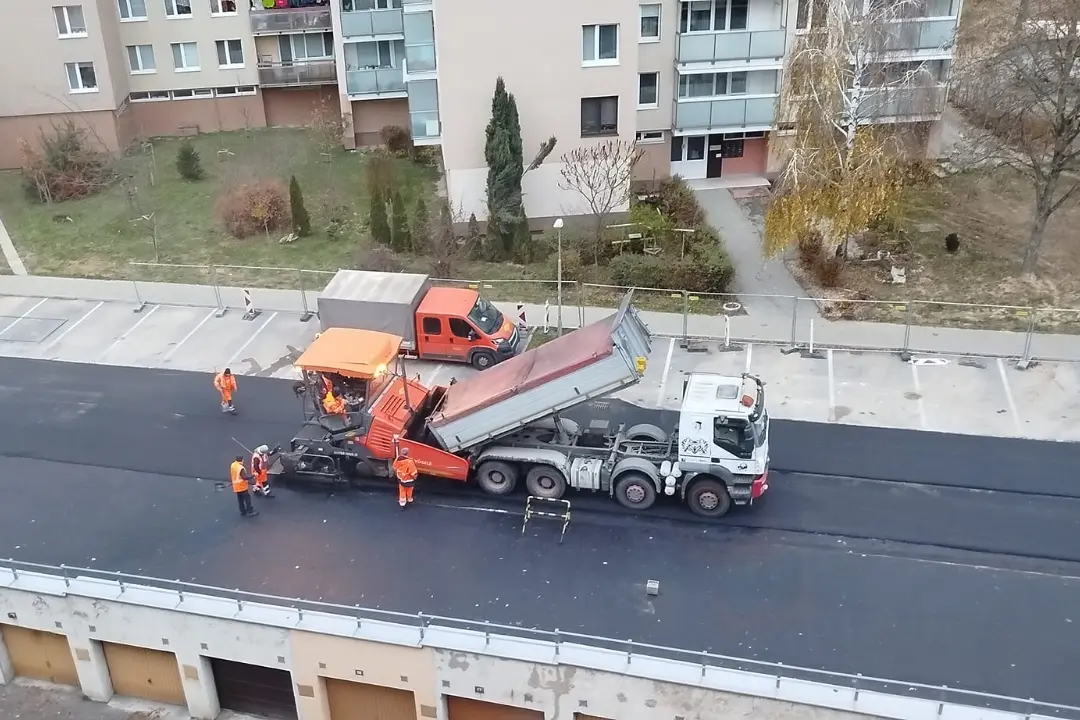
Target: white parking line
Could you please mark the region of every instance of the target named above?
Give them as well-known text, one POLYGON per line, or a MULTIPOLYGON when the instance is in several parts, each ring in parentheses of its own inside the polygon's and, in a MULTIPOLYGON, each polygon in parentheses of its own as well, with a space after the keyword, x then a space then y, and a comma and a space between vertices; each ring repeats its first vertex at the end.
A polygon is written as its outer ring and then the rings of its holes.
POLYGON ((205 317, 188 333, 175 345, 166 353, 163 359, 166 361, 199 330, 207 322, 217 314, 217 309, 213 310, 205 317))
POLYGON ((158 305, 154 305, 127 331, 120 335, 99 357, 99 362, 103 362, 110 352, 114 349, 124 340, 128 337, 144 322, 156 312, 162 306, 158 305))
POLYGON ((1023 437, 1021 424, 1018 412, 1007 376, 1007 373, 1002 359, 998 358, 997 363, 1000 377, 1002 381, 1010 414, 1017 436, 1023 437))
POLYGON ((46 351, 50 350, 60 343, 64 338, 78 327, 96 311, 102 307, 106 302, 100 301, 92 308, 80 318, 73 323, 51 342, 45 348, 46 351))
POLYGON ((751 367, 752 353, 752 349, 753 345, 748 342, 746 346, 745 367, 744 372, 749 372, 751 367))
POLYGON ((229 359, 225 364, 225 367, 230 367, 233 363, 241 354, 261 333, 277 316, 278 312, 273 312, 268 318, 229 359))
POLYGON ((834 375, 833 351, 830 347, 827 351, 828 383, 829 405, 829 422, 836 422, 836 417, 835 386, 834 375))
POLYGON ((673 357, 673 352, 675 345, 675 340, 673 337, 670 341, 658 394, 658 398, 657 403, 658 407, 663 408, 664 404, 667 382, 673 357))
POLYGON ((927 430, 927 424, 925 410, 922 398, 921 387, 918 375, 917 366, 913 363, 909 363, 911 367, 914 384, 915 392, 918 396, 916 401, 920 424, 923 430, 927 430))
POLYGON ((17 318, 2 330, 0 330, 0 336, 13 328, 21 321, 26 318, 38 308, 51 298, 44 298, 27 311, 17 318))

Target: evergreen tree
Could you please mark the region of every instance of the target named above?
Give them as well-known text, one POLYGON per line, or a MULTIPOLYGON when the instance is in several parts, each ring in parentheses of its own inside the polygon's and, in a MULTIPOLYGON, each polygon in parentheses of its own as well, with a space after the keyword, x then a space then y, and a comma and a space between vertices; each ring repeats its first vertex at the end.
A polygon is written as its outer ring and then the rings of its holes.
POLYGON ((181 177, 190 181, 196 181, 200 180, 205 176, 204 171, 201 165, 201 160, 199 154, 190 141, 184 141, 177 152, 176 163, 177 170, 181 177))
POLYGON ((306 209, 301 189, 297 179, 294 174, 290 179, 290 204, 292 219, 294 233, 299 237, 308 237, 311 233, 310 217, 306 209))
POLYGON ((522 147, 519 117, 514 96, 507 92, 501 76, 497 81, 492 101, 492 115, 486 130, 485 159, 488 167, 487 190, 489 251, 497 259, 508 259, 512 257, 523 238, 522 232, 527 226, 522 198, 521 181, 523 170, 522 147))
POLYGON ((431 230, 429 213, 423 195, 418 198, 415 208, 412 232, 412 249, 418 253, 423 253, 429 245, 431 230))
POLYGON ((405 204, 399 190, 395 189, 391 198, 391 227, 392 235, 391 246, 396 251, 406 251, 411 249, 412 241, 405 204))
POLYGON ((370 234, 377 243, 384 245, 389 245, 391 241, 391 235, 386 208, 386 200, 381 188, 376 185, 371 190, 369 217, 370 234))

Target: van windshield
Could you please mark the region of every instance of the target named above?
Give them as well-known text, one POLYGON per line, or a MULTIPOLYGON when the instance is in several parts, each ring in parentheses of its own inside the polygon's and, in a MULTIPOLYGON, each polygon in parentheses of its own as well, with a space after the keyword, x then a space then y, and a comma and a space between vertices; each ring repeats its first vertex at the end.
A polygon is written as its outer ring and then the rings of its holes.
POLYGON ((500 311, 493 306, 490 302, 481 297, 477 301, 475 305, 468 315, 468 319, 484 334, 491 334, 500 328, 503 323, 503 317, 500 311))

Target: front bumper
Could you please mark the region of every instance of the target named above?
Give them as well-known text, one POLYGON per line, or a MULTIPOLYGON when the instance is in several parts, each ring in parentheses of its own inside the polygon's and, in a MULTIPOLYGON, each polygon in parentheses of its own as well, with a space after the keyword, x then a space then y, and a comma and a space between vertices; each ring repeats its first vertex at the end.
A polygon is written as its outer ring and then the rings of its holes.
POLYGON ((752 481, 750 499, 751 497, 751 503, 755 500, 760 498, 769 488, 768 479, 769 471, 767 467, 765 472, 761 475, 757 477, 752 481))

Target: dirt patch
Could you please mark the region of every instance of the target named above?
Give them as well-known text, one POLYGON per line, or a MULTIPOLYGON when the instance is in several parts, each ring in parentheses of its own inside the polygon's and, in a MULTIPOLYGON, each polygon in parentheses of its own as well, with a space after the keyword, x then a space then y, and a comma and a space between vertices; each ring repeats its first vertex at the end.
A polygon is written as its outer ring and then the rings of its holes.
POLYGON ((127 711, 85 699, 77 690, 57 687, 39 686, 18 681, 0 687, 0 717, 15 720, 161 720, 167 717, 156 711, 127 711))

